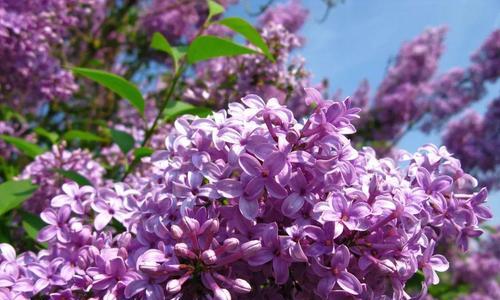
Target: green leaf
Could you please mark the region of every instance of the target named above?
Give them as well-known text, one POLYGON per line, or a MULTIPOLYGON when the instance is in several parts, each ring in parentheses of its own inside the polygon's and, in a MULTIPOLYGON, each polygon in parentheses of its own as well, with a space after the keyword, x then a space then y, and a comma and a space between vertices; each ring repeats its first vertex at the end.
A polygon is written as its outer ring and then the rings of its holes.
POLYGON ((214 1, 210 0, 207 1, 207 2, 209 10, 209 14, 207 20, 209 21, 215 16, 224 13, 225 10, 223 6, 214 1))
POLYGON ((188 62, 191 64, 201 61, 223 56, 227 57, 240 55, 247 54, 260 54, 259 52, 244 46, 238 44, 230 40, 214 36, 207 35, 203 36, 200 36, 195 39, 188 48, 187 55, 188 62))
POLYGON ((75 171, 70 170, 58 169, 54 169, 54 171, 58 173, 64 177, 77 183, 78 185, 83 186, 87 185, 92 186, 92 183, 84 176, 75 171))
POLYGON ((259 48, 266 57, 272 61, 274 61, 274 58, 270 52, 268 46, 257 30, 249 23, 245 20, 237 17, 231 17, 218 21, 218 23, 227 27, 240 34, 248 40, 252 44, 259 48))
POLYGON ((164 117, 166 121, 171 121, 175 120, 179 116, 187 114, 196 115, 201 117, 205 117, 211 114, 212 110, 206 107, 198 106, 193 105, 185 102, 179 101, 172 101, 168 102, 164 113, 164 117))
POLYGON ((56 133, 50 132, 41 127, 38 127, 34 129, 34 132, 41 137, 43 137, 47 139, 53 144, 55 144, 59 138, 59 135, 56 133))
POLYGON ((36 241, 38 233, 41 229, 47 225, 41 218, 36 215, 30 213, 24 212, 22 212, 22 225, 25 231, 29 237, 36 241))
POLYGON ((80 141, 100 142, 104 141, 105 139, 101 137, 91 133, 79 130, 71 130, 67 132, 63 135, 63 139, 70 141, 77 139, 82 140, 80 141))
POLYGON ((141 148, 136 148, 134 151, 134 159, 137 160, 138 160, 144 157, 151 156, 154 152, 154 150, 148 147, 139 147, 141 148))
POLYGON ((38 186, 33 184, 32 184, 31 180, 21 180, 19 181, 7 181, 1 184, 0 185, 0 216, 9 211, 17 207, 26 200, 37 190, 38 186))
POLYGON ((129 101, 135 108, 139 110, 141 114, 144 114, 145 102, 143 98, 141 93, 136 86, 120 76, 110 73, 104 71, 84 68, 72 68, 72 70, 75 74, 87 77, 87 78, 92 80, 109 89, 123 98, 129 101))
POLYGON ((0 139, 2 139, 6 142, 14 146, 19 150, 28 156, 32 158, 33 158, 45 152, 42 148, 35 144, 29 142, 23 139, 5 135, 0 135, 0 139))
POLYGON ((112 129, 111 130, 111 135, 112 139, 119 147, 124 154, 126 154, 133 148, 135 144, 135 140, 134 139, 131 135, 126 132, 118 130, 112 129))
POLYGON ((151 46, 154 49, 159 50, 165 52, 171 56, 174 62, 174 67, 177 72, 178 69, 178 63, 180 59, 185 53, 184 53, 179 49, 170 45, 168 41, 161 33, 157 32, 155 32, 152 39, 151 46))

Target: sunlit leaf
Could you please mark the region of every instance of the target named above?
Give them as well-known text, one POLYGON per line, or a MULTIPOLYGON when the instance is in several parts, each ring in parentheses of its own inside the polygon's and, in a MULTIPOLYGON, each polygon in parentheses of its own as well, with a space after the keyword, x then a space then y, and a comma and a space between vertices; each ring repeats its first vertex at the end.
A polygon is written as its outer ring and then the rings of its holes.
POLYGON ((208 0, 207 2, 209 10, 208 20, 210 20, 215 16, 224 13, 225 10, 223 6, 216 2, 212 0, 208 0))
POLYGON ((151 156, 154 152, 154 150, 148 147, 139 147, 141 148, 136 148, 134 151, 134 156, 136 160, 138 160, 144 157, 151 156))
MULTIPOLYGON (((27 235, 32 239, 36 241, 38 233, 43 227, 47 226, 47 224, 38 216, 30 213, 24 212, 20 215, 22 215, 22 225, 27 235)), ((46 247, 46 246, 45 242, 41 245, 46 247)))
POLYGON ((196 106, 185 102, 179 101, 170 101, 167 105, 164 113, 164 117, 166 121, 171 121, 175 120, 179 116, 187 114, 196 115, 201 117, 205 117, 211 114, 212 110, 209 108, 201 106, 196 106))
POLYGON ((38 136, 43 137, 47 139, 52 143, 55 144, 59 138, 59 136, 57 133, 51 132, 48 131, 41 127, 38 127, 34 129, 34 131, 38 136))
POLYGON ((122 77, 111 73, 100 70, 89 69, 85 68, 72 68, 73 72, 78 75, 80 75, 92 80, 109 89, 123 98, 127 100, 142 114, 144 114, 145 102, 141 93, 137 87, 122 77))
POLYGON ((187 55, 188 62, 192 64, 197 62, 206 60, 217 57, 228 57, 241 55, 246 54, 261 54, 256 51, 245 46, 240 45, 230 40, 214 36, 207 35, 205 36, 200 36, 195 39, 188 48, 187 55))
POLYGON ((176 71, 178 68, 180 58, 185 54, 185 53, 180 50, 179 48, 173 47, 169 44, 168 40, 160 33, 159 32, 155 32, 152 39, 151 46, 154 49, 162 51, 170 55, 172 58, 174 62, 174 67, 176 71))
POLYGON ((265 56, 272 61, 274 61, 274 58, 270 52, 268 46, 257 30, 249 23, 245 20, 237 17, 230 17, 216 22, 227 27, 240 34, 244 37, 251 43, 260 49, 265 56))

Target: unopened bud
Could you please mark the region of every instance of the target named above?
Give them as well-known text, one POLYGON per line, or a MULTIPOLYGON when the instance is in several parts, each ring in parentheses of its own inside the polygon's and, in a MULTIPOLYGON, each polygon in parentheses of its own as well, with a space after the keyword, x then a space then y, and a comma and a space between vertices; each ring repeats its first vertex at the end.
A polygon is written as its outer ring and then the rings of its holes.
POLYGON ((240 250, 242 254, 242 256, 246 258, 252 256, 263 247, 260 241, 258 240, 252 240, 241 245, 240 250))
POLYGON ((182 223, 188 232, 192 234, 196 234, 199 232, 200 226, 199 222, 195 219, 188 217, 183 217, 182 219, 182 223))
POLYGON ((201 226, 200 231, 201 232, 213 234, 217 233, 219 229, 219 221, 216 219, 212 219, 208 220, 201 226))
POLYGON ((226 289, 219 288, 214 291, 214 295, 213 299, 216 300, 231 300, 231 297, 230 292, 226 289))
POLYGON ((300 134, 294 129, 289 130, 286 135, 286 140, 291 144, 295 144, 299 139, 300 138, 300 134))
POLYGON ((239 293, 249 293, 252 289, 250 284, 245 280, 238 278, 232 281, 232 285, 231 287, 234 292, 239 293))
POLYGON ((239 245, 239 240, 236 238, 229 238, 225 240, 224 240, 223 244, 224 248, 228 251, 232 251, 236 249, 239 245))
POLYGON ((170 233, 174 239, 181 239, 182 235, 183 235, 183 231, 180 227, 176 225, 172 225, 170 229, 170 233))
POLYGON ((213 264, 217 261, 217 257, 215 251, 211 250, 213 249, 209 249, 202 252, 201 258, 205 264, 209 265, 213 264))
POLYGON ((168 294, 175 294, 181 291, 182 286, 181 282, 177 279, 171 279, 166 285, 166 290, 168 294))
POLYGON ((190 250, 188 245, 184 243, 177 243, 174 247, 174 251, 177 256, 186 257, 191 259, 195 259, 196 258, 196 254, 190 250))

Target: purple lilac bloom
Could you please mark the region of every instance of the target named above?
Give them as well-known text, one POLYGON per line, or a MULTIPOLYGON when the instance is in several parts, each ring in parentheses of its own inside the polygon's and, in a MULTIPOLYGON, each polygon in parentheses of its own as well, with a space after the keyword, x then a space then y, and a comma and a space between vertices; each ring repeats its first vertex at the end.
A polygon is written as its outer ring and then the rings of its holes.
POLYGON ((500 145, 500 125, 499 121, 500 115, 500 99, 496 98, 491 102, 485 115, 482 116, 471 110, 467 112, 459 119, 450 121, 443 136, 443 140, 445 144, 462 162, 464 168, 473 171, 482 184, 491 188, 495 188, 499 186, 498 179, 498 166, 500 163, 500 156, 497 149, 500 145))
POLYGON ((287 30, 291 33, 295 33, 302 27, 306 20, 309 14, 308 10, 304 8, 301 4, 299 0, 290 0, 286 3, 281 3, 274 6, 269 7, 259 18, 260 26, 264 27, 270 24, 280 24, 287 30))
MULTIPOLYGON (((189 0, 178 1, 176 0, 152 0, 147 6, 144 13, 140 16, 141 27, 144 31, 150 34, 157 32, 162 33, 170 42, 174 44, 187 39, 192 39, 203 24, 208 14, 208 8, 205 1, 189 0)), ((237 1, 232 0, 218 0, 217 3, 225 7, 237 1)))
POLYGON ((404 129, 404 125, 417 120, 424 111, 425 107, 417 101, 420 95, 424 94, 428 88, 428 82, 434 74, 437 68, 437 64, 444 48, 443 44, 446 28, 442 27, 438 27, 429 29, 410 42, 404 43, 395 60, 394 65, 390 67, 386 76, 379 87, 375 97, 375 117, 378 121, 381 128, 376 129, 376 139, 385 139, 390 136, 397 136, 404 129))
POLYGON ((53 54, 53 48, 64 46, 64 40, 72 28, 79 28, 85 25, 94 8, 101 5, 101 1, 87 0, 77 0, 65 1, 59 0, 41 1, 24 1, 2 0, 0 4, 0 55, 2 59, 0 82, 2 89, 0 100, 22 110, 30 109, 32 113, 41 103, 51 100, 55 101, 68 99, 77 88, 72 73, 62 67, 58 59, 53 54))
POLYGON ((6 244, 0 245, 0 292, 7 297, 31 298, 38 292, 54 299, 89 297, 112 299, 195 299, 203 297, 217 299, 407 299, 411 296, 405 288, 407 281, 419 271, 425 275, 421 294, 438 281, 437 273, 448 269, 448 259, 436 253, 435 244, 445 239, 466 250, 470 239, 481 234, 479 224, 492 216, 484 204, 487 196, 486 189, 476 190, 477 181, 462 170, 460 164, 445 148, 426 145, 413 154, 401 155, 401 161, 377 157, 373 148, 354 150, 348 137, 356 133, 353 123, 361 110, 351 106, 350 100, 341 101, 325 100, 317 90, 307 89, 307 105, 315 104, 310 118, 298 121, 290 110, 274 99, 265 100, 255 95, 249 95, 206 118, 186 115, 176 120, 163 149, 156 151, 150 159, 147 172, 139 172, 131 183, 98 183, 95 188, 66 183, 42 212, 40 217, 48 224, 40 231, 39 241, 47 242, 48 248, 36 254, 29 252, 17 255, 12 247, 6 244), (40 267, 47 269, 42 275, 40 267))

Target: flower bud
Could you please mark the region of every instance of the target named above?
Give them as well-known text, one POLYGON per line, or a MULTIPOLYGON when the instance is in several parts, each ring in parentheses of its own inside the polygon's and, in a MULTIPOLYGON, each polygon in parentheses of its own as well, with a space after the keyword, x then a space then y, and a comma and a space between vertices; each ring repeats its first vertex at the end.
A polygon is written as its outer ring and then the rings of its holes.
POLYGON ((182 286, 181 282, 177 279, 171 279, 166 285, 166 290, 168 294, 175 294, 181 291, 182 286))
POLYGON ((227 251, 232 251, 236 249, 239 245, 239 240, 236 238, 229 238, 225 240, 224 239, 223 246, 227 251))
POLYGON ((250 284, 245 280, 238 278, 236 278, 236 279, 232 281, 231 289, 235 292, 238 293, 249 293, 252 289, 250 284))
POLYGON ((183 234, 183 231, 180 227, 176 225, 172 225, 170 229, 170 233, 174 239, 181 239, 183 234))
POLYGON ((212 219, 208 220, 201 226, 200 231, 201 232, 213 234, 217 233, 219 229, 219 221, 216 219, 212 219))
POLYGON ((214 264, 217 260, 217 257, 215 251, 211 249, 209 249, 202 252, 201 258, 204 263, 208 265, 214 264))
POLYGON ((216 300, 231 300, 231 296, 229 291, 227 289, 223 289, 219 288, 214 291, 214 295, 213 299, 216 300))
POLYGON ((195 219, 188 217, 183 217, 182 219, 182 223, 186 230, 191 234, 196 234, 198 233, 200 229, 200 225, 198 221, 195 219))
POLYGON ((251 240, 253 241, 249 241, 241 245, 240 251, 241 251, 243 257, 247 258, 253 255, 262 248, 262 245, 260 241, 258 240, 251 240))
POLYGON ((191 259, 195 259, 196 258, 196 254, 190 250, 188 245, 184 243, 177 243, 174 247, 174 251, 177 256, 186 257, 191 259))
POLYGON ((294 144, 299 140, 300 136, 300 135, 295 129, 291 129, 291 130, 287 132, 286 136, 286 140, 291 144, 293 145, 294 144))

